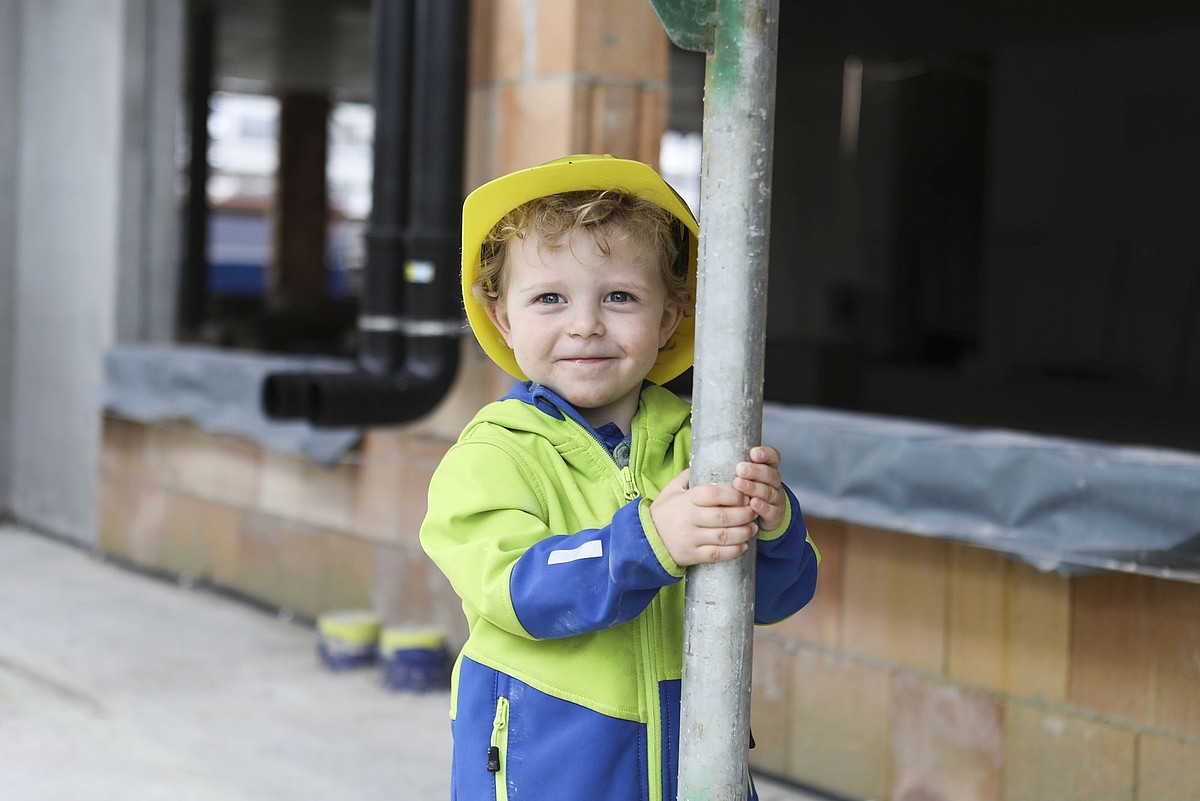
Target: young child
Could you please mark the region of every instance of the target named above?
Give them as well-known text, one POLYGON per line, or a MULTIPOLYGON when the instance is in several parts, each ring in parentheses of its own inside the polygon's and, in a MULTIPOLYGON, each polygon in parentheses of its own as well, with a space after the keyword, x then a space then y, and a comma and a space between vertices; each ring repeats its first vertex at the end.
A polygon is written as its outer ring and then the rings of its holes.
POLYGON ((454 669, 452 798, 557 801, 599 799, 675 801, 685 567, 739 557, 757 537, 755 622, 774 623, 804 607, 814 592, 819 557, 807 535, 796 500, 780 481, 780 453, 768 446, 755 447, 727 486, 689 486, 690 406, 660 385, 689 368, 693 357, 693 305, 698 225, 679 197, 647 164, 582 154, 502 177, 473 191, 464 204, 463 292, 471 328, 487 355, 520 382, 506 398, 486 406, 468 425, 433 475, 421 544, 461 596, 470 632, 454 669))

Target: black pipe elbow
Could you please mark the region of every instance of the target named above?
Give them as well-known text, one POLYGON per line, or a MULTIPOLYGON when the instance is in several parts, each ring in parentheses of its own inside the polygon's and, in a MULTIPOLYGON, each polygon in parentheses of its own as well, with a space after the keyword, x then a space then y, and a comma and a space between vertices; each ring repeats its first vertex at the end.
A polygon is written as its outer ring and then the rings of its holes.
POLYGON ((447 394, 456 376, 459 356, 459 339, 433 343, 420 343, 423 347, 410 347, 404 369, 394 374, 376 375, 368 373, 328 374, 316 376, 310 385, 307 419, 315 426, 321 427, 394 425, 398 422, 415 420, 431 412, 447 394))

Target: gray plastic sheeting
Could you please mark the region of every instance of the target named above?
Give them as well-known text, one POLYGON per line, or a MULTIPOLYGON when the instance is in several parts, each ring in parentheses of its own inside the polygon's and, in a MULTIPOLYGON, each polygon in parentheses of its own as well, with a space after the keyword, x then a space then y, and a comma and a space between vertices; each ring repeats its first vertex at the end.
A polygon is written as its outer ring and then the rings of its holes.
MULTIPOLYGON (((959 541, 1010 554, 1043 570, 1071 574, 1093 569, 1124 570, 1200 582, 1200 455, 1161 449, 1115 446, 996 430, 978 430, 811 408, 765 404, 762 439, 784 452, 783 475, 808 515, 959 541)), ((329 465, 358 442, 360 429, 315 429, 306 423, 270 421, 261 412, 259 394, 263 379, 270 372, 304 370, 352 371, 354 364, 343 360, 292 357, 169 345, 131 345, 112 348, 107 355, 103 407, 141 423, 183 418, 208 431, 241 435, 271 449, 298 454, 329 465)))
POLYGON ((998 430, 976 430, 850 413, 766 404, 763 440, 784 452, 783 476, 809 515, 964 542, 1010 554, 1042 570, 1070 574, 1097 569, 1133 571, 1200 583, 1200 455, 1162 449, 1114 446, 998 430))
POLYGON ((324 464, 331 464, 356 444, 362 432, 358 429, 316 429, 302 421, 272 421, 261 411, 260 392, 266 374, 284 371, 312 371, 351 372, 355 364, 346 360, 284 356, 173 345, 127 345, 111 348, 105 355, 106 380, 101 399, 102 407, 139 423, 184 419, 209 432, 240 435, 273 450, 298 454, 324 464))

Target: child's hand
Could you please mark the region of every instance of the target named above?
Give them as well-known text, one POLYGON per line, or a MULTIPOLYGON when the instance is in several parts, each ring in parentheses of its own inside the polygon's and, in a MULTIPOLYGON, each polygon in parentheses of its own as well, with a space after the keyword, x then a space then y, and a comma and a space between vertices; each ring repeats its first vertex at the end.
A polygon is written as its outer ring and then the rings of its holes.
POLYGON ((747 543, 760 529, 769 530, 777 528, 783 521, 788 502, 778 467, 781 461, 780 453, 771 446, 759 446, 750 450, 751 461, 737 464, 733 487, 718 485, 690 486, 690 471, 685 470, 664 487, 658 498, 650 505, 650 513, 659 534, 675 562, 682 567, 705 562, 723 561, 739 557, 747 550, 747 543))
POLYGON ((701 563, 730 560, 743 554, 747 549, 747 542, 757 533, 756 510, 748 503, 746 495, 730 486, 718 485, 689 486, 690 470, 685 470, 668 483, 650 506, 651 518, 671 556, 680 567, 701 563))
POLYGON ((787 497, 778 468, 781 462, 781 455, 774 447, 762 445, 751 449, 750 454, 751 461, 739 463, 736 468, 736 476, 732 485, 745 496, 749 505, 757 514, 760 527, 769 532, 782 525, 788 504, 787 497))

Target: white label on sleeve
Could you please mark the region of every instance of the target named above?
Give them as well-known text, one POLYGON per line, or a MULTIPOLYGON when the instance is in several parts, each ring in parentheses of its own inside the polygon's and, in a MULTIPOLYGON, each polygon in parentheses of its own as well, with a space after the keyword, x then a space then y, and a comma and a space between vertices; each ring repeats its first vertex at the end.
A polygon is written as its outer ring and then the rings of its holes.
POLYGON ((551 551, 548 556, 547 565, 562 564, 584 559, 599 558, 603 556, 602 541, 598 539, 586 542, 576 548, 551 551))

